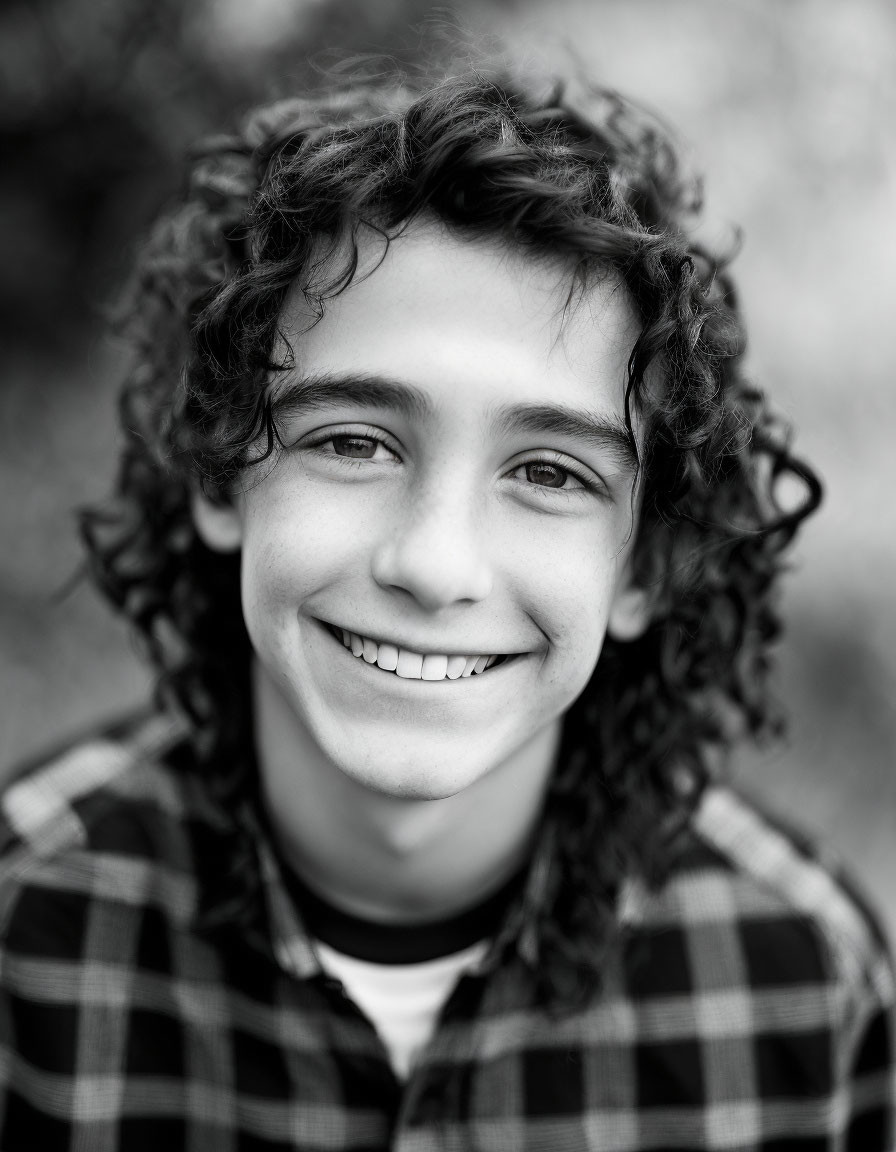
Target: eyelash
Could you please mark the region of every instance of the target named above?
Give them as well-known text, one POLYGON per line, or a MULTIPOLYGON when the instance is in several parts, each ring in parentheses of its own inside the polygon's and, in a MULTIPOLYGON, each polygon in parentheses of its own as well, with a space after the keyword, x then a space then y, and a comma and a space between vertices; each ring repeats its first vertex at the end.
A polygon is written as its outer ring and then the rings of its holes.
POLYGON ((567 462, 567 458, 549 451, 542 451, 541 453, 517 463, 511 471, 516 472, 530 465, 537 464, 549 465, 567 474, 580 484, 582 488, 574 489, 558 488, 526 482, 526 487, 547 499, 560 495, 568 499, 583 491, 590 493, 599 494, 604 491, 603 485, 585 470, 567 462))
POLYGON ((369 440, 381 445, 395 455, 399 455, 397 449, 393 447, 380 431, 372 428, 365 428, 361 430, 354 428, 337 428, 329 428, 317 438, 309 441, 300 446, 306 450, 320 451, 322 455, 343 465, 355 468, 371 462, 367 459, 342 456, 334 451, 325 452, 320 450, 326 445, 339 438, 362 440, 369 440))
MULTIPOLYGON (((544 451, 539 454, 518 462, 509 472, 514 473, 532 464, 547 464, 566 473, 581 485, 582 489, 563 489, 523 481, 526 487, 546 500, 560 495, 567 499, 573 498, 580 491, 596 494, 605 493, 603 484, 585 471, 566 462, 566 458, 557 453, 544 451)), ((339 465, 356 469, 372 461, 368 459, 343 456, 333 451, 321 451, 324 446, 341 437, 363 440, 369 440, 381 445, 394 455, 400 455, 380 430, 368 427, 362 429, 337 427, 328 429, 317 438, 307 442, 302 447, 306 450, 319 451, 330 460, 336 461, 339 465)))

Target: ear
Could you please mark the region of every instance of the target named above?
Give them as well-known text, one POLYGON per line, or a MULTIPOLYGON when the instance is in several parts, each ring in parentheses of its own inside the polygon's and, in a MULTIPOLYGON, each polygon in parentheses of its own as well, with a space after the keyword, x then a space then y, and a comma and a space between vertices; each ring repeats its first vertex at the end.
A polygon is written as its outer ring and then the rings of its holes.
POLYGON ((221 553, 230 553, 236 551, 241 547, 243 538, 243 525, 241 512, 236 502, 216 503, 196 488, 191 495, 191 508, 194 525, 199 536, 209 549, 221 553))
POLYGON ((626 573, 615 592, 608 619, 607 632, 612 639, 619 642, 627 642, 639 638, 649 625, 651 617, 651 596, 647 590, 632 583, 626 573))

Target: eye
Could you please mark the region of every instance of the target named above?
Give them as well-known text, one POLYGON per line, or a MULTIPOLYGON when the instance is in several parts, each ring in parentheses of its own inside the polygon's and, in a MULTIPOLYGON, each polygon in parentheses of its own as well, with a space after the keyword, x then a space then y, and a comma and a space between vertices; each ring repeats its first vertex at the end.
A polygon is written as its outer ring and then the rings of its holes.
POLYGON ((545 449, 531 452, 530 458, 518 461, 507 474, 509 479, 515 482, 517 494, 531 502, 538 501, 541 506, 557 509, 563 504, 576 500, 580 501, 590 496, 606 496, 607 490, 600 476, 580 462, 564 454, 545 449))
POLYGON ((539 491, 554 491, 569 494, 586 491, 597 487, 596 482, 590 480, 587 474, 580 473, 564 463, 542 457, 519 464, 514 470, 515 477, 527 486, 539 491))
POLYGON ((399 452, 385 432, 371 427, 335 427, 331 426, 317 431, 296 444, 297 448, 315 453, 320 456, 341 464, 360 464, 367 461, 377 464, 393 463, 399 459, 399 452))
MULTIPOLYGON (((564 489, 570 479, 575 479, 568 470, 558 465, 543 461, 525 463, 524 468, 526 479, 529 483, 548 488, 564 489)), ((576 481, 571 487, 581 487, 580 482, 576 481)))
POLYGON ((381 442, 372 438, 354 435, 340 434, 331 437, 329 442, 333 445, 334 452, 339 456, 357 459, 370 459, 374 457, 381 442))

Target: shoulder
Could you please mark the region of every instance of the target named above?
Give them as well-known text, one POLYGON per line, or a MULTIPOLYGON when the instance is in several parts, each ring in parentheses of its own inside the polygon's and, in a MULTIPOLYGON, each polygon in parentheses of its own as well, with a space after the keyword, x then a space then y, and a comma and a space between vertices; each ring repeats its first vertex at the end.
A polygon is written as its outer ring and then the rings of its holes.
MULTIPOLYGON (((698 841, 722 866, 716 869, 718 894, 727 904, 729 915, 743 923, 748 938, 758 927, 771 931, 797 924, 817 940, 818 950, 831 977, 854 984, 865 970, 876 971, 887 950, 883 933, 877 918, 857 889, 855 883, 838 865, 825 861, 819 848, 812 841, 763 813, 736 792, 718 787, 707 792, 693 825, 698 841)), ((703 876, 713 885, 705 866, 703 876)))
POLYGON ((894 998, 893 968, 884 935, 875 916, 843 872, 823 862, 813 844, 765 815, 735 791, 716 787, 708 789, 693 819, 689 838, 665 886, 644 900, 637 918, 647 933, 677 941, 693 989, 734 1005, 735 1000, 756 1019, 796 1031, 799 1025, 834 1031, 849 1048, 877 1014, 891 1010, 894 998))
POLYGON ((167 761, 183 737, 177 724, 166 717, 156 716, 138 722, 111 736, 100 736, 71 748, 17 777, 0 796, 0 929, 8 946, 38 947, 38 937, 49 923, 58 938, 65 921, 83 919, 87 909, 103 902, 125 908, 154 904, 168 916, 189 918, 195 897, 191 873, 190 822, 196 818, 188 784, 167 761))

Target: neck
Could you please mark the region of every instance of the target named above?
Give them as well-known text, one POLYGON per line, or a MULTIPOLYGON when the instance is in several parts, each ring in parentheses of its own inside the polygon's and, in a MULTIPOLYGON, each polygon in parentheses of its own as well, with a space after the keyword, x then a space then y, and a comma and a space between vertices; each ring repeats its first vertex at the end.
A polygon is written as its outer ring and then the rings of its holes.
POLYGON ((262 797, 277 843, 287 862, 312 889, 336 907, 368 919, 395 923, 421 921, 448 916, 490 895, 520 867, 531 849, 559 742, 560 723, 547 727, 523 748, 456 795, 436 800, 409 799, 381 793, 351 778, 323 754, 272 681, 257 667, 254 674, 256 734, 262 797))

